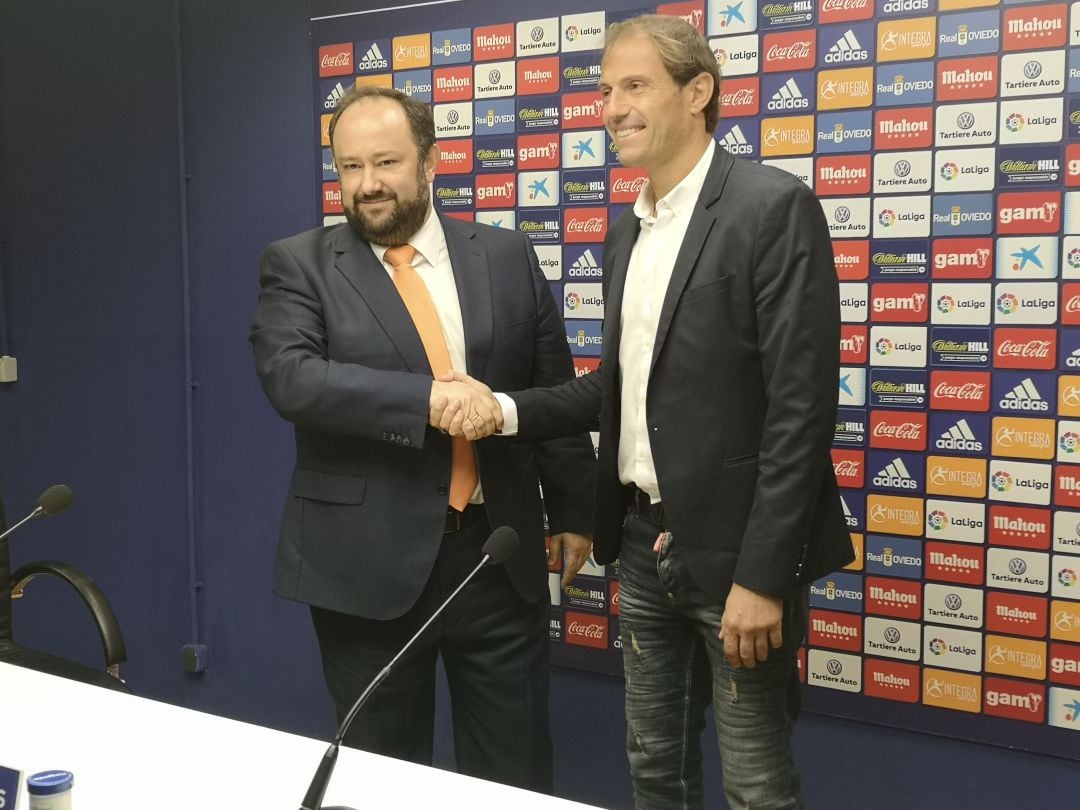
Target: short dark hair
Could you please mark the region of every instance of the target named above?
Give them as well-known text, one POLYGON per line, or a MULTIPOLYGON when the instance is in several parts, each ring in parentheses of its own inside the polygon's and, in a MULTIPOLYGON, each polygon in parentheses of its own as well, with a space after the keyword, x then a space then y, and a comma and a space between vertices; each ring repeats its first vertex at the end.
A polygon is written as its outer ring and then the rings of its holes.
POLYGON ((706 131, 711 134, 715 132, 719 118, 719 101, 721 82, 720 69, 714 53, 703 36, 688 21, 676 16, 645 14, 615 24, 607 29, 603 55, 621 37, 636 33, 645 35, 651 39, 667 71, 676 84, 681 88, 703 72, 712 76, 714 80, 713 94, 703 111, 706 131))
POLYGON ((340 117, 347 108, 364 100, 378 97, 390 99, 400 104, 407 120, 422 166, 435 142, 435 131, 433 115, 429 106, 425 103, 415 99, 393 88, 369 85, 358 85, 347 91, 339 101, 329 124, 329 139, 333 151, 333 135, 340 117))

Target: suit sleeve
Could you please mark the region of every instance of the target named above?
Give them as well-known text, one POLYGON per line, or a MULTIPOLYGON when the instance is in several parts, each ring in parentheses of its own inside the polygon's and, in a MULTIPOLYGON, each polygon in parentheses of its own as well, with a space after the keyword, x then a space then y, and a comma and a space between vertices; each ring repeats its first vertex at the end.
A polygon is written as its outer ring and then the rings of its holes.
POLYGON ((302 263, 283 241, 268 246, 260 261, 260 295, 250 335, 258 377, 273 407, 286 419, 304 428, 334 434, 389 441, 414 448, 421 448, 426 434, 432 378, 425 375, 377 369, 332 358, 322 299, 313 277, 318 270, 309 263, 302 263))
POLYGON ((829 451, 835 427, 839 354, 839 298, 829 231, 819 202, 802 183, 794 183, 765 203, 756 231, 754 265, 755 306, 759 350, 766 391, 766 409, 754 499, 733 580, 757 591, 778 595, 787 594, 809 539, 807 535, 825 473, 830 472, 829 451))
MULTIPOLYGON (((553 438, 535 442, 534 446, 551 534, 569 531, 581 533, 592 531, 596 465, 590 438, 582 432, 589 427, 580 426, 562 433, 552 433, 553 438)), ((532 391, 541 395, 573 385, 577 381, 562 319, 557 310, 550 286, 540 270, 535 253, 530 246, 528 251, 531 275, 537 307, 538 326, 535 341, 531 379, 532 391)), ((519 428, 522 416, 520 402, 514 397, 519 406, 519 428)), ((526 438, 519 432, 519 439, 526 438)))

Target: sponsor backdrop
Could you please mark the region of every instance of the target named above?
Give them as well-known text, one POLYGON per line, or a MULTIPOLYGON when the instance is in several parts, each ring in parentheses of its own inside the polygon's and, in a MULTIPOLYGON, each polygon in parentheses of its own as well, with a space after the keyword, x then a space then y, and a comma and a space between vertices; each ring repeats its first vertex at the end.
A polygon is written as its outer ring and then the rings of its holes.
MULTIPOLYGON (((326 133, 337 100, 353 83, 392 86, 432 104, 443 159, 434 186, 435 206, 447 215, 519 230, 531 239, 565 317, 567 337, 579 375, 595 370, 601 349, 603 241, 609 223, 635 201, 642 173, 622 167, 600 121, 599 54, 607 25, 646 10, 685 17, 709 38, 725 74, 717 141, 732 154, 774 165, 799 177, 820 195, 834 241, 843 322, 834 461, 858 558, 849 568, 812 584, 809 641, 799 660, 810 709, 1080 758, 1080 669, 1080 46, 1080 4, 966 0, 696 0, 655 5, 547 3, 547 16, 479 2, 451 2, 376 14, 356 9, 357 3, 313 1, 312 27, 317 89, 313 129, 322 164, 319 209, 326 223, 341 222, 341 200, 326 133)), ((590 566, 562 593, 551 571, 551 633, 555 662, 619 674, 618 566, 590 566)))

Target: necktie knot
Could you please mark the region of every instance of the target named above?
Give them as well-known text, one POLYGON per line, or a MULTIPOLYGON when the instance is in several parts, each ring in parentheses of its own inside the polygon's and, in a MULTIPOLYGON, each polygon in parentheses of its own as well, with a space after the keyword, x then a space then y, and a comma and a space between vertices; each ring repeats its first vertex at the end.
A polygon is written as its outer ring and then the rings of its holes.
POLYGON ((411 265, 417 251, 410 245, 406 244, 388 248, 385 253, 385 257, 392 267, 396 268, 402 265, 411 265))

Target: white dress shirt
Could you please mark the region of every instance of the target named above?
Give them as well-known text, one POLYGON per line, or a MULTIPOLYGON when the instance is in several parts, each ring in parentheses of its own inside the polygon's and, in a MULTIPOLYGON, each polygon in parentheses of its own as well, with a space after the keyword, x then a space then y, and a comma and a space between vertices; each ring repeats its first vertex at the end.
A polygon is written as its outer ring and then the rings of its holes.
MULTIPOLYGON (((409 239, 408 244, 416 250, 412 265, 427 288, 439 319, 453 369, 468 374, 462 313, 452 266, 449 258, 445 236, 441 223, 433 208, 429 208, 427 217, 418 231, 409 239)), ((392 280, 394 267, 385 260, 386 246, 369 243, 376 256, 383 264, 392 280)), ((469 502, 483 503, 482 491, 479 482, 469 502)))
POLYGON ((661 310, 674 268, 676 259, 714 155, 716 141, 710 140, 709 145, 693 169, 664 197, 654 203, 649 181, 640 191, 633 212, 640 220, 640 230, 630 256, 620 314, 619 366, 621 383, 621 429, 618 453, 618 469, 620 481, 625 484, 634 484, 649 495, 652 502, 659 502, 661 498, 646 422, 646 405, 649 377, 661 310))

